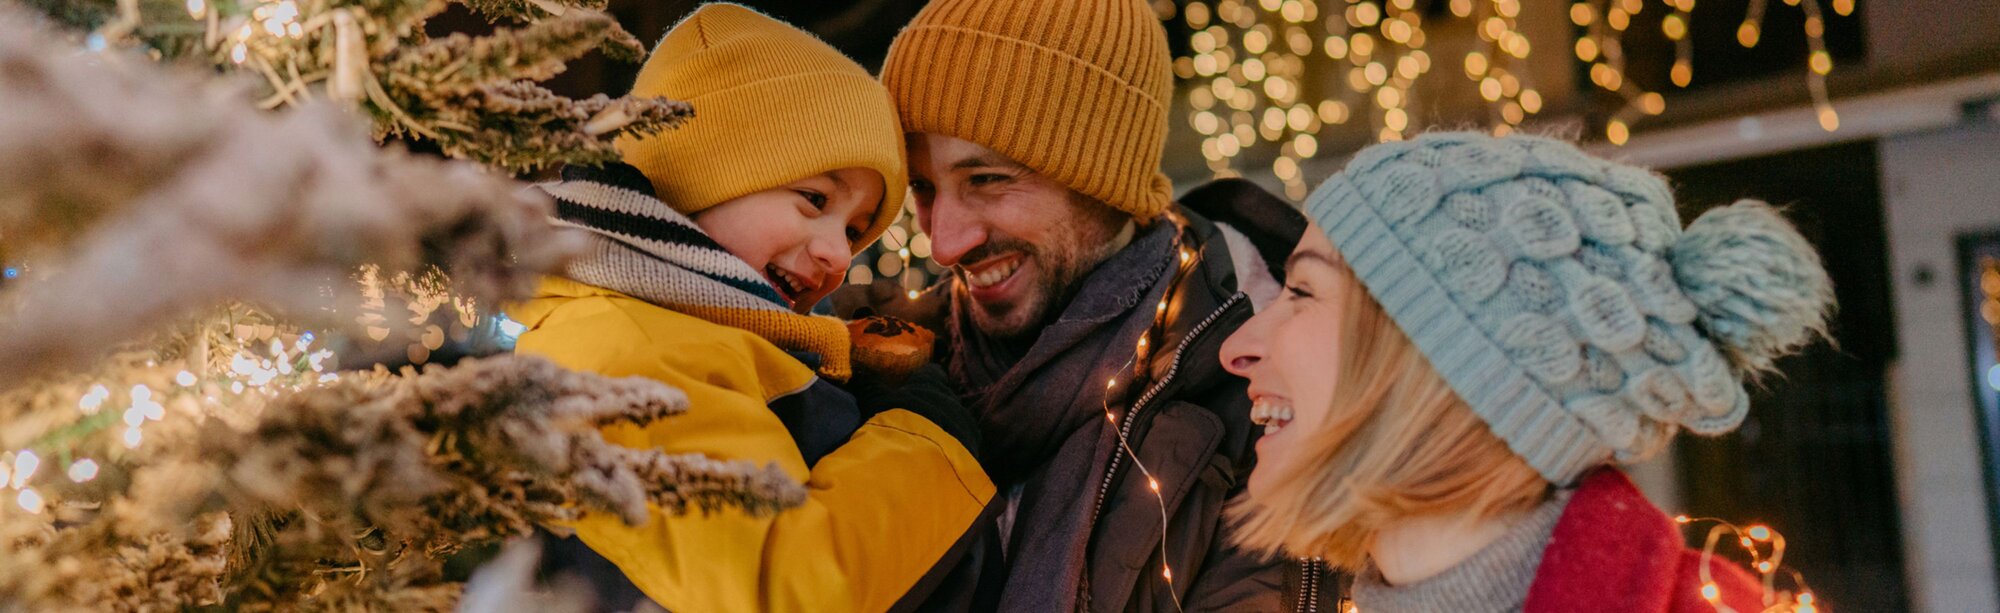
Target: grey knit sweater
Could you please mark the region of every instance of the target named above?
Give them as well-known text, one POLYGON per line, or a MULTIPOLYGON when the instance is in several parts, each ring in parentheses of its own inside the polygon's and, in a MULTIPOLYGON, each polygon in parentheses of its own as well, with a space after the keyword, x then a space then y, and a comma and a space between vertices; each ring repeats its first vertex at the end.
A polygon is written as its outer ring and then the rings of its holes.
POLYGON ((1354 602, 1358 610, 1369 613, 1390 613, 1444 611, 1475 613, 1521 612, 1544 551, 1570 497, 1568 491, 1560 491, 1529 514, 1500 538, 1457 565, 1423 581, 1399 586, 1388 585, 1372 565, 1355 578, 1353 589, 1354 602))

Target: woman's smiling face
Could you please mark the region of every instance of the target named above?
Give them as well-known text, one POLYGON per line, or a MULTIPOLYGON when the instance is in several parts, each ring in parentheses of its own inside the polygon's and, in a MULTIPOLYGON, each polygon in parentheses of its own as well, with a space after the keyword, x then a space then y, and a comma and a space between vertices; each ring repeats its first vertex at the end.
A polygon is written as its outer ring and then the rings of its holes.
POLYGON ((1266 482, 1299 457, 1302 447, 1294 439, 1318 431, 1328 421, 1335 396, 1340 327, 1350 292, 1361 291, 1330 242, 1317 225, 1311 223, 1286 265, 1286 286, 1282 296, 1232 334, 1221 350, 1224 368, 1249 380, 1248 392, 1253 403, 1252 419, 1265 425, 1265 435, 1257 442, 1258 466, 1247 483, 1252 495, 1278 485, 1266 482))

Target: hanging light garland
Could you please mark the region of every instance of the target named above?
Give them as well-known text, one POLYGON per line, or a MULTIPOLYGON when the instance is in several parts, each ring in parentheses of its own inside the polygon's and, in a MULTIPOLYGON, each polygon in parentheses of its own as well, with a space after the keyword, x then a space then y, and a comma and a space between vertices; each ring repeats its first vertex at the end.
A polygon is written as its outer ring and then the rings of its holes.
MULTIPOLYGON (((1659 115, 1665 111, 1665 99, 1659 92, 1647 91, 1627 77, 1622 38, 1647 6, 1646 0, 1605 0, 1579 2, 1571 6, 1570 19, 1585 32, 1575 43, 1576 58, 1590 64, 1590 79, 1597 87, 1620 95, 1626 102, 1606 123, 1605 138, 1614 145, 1623 145, 1629 138, 1632 125, 1645 117, 1659 115)), ((1828 96, 1826 78, 1834 64, 1824 42, 1825 21, 1818 1, 1784 0, 1785 4, 1799 8, 1805 16, 1803 29, 1808 42, 1807 83, 1821 129, 1831 132, 1839 128, 1839 118, 1828 96)), ((1661 19, 1662 35, 1675 43, 1676 57, 1668 76, 1676 88, 1687 88, 1694 77, 1693 48, 1690 32, 1694 0, 1663 0, 1670 13, 1661 19)), ((1767 0, 1751 0, 1737 31, 1737 43, 1745 48, 1755 48, 1761 40, 1767 0)), ((1836 15, 1851 16, 1855 7, 1854 0, 1834 0, 1831 5, 1836 15)))
POLYGON ((1193 84, 1188 93, 1191 126, 1203 136, 1201 152, 1216 177, 1237 176, 1232 160, 1250 150, 1274 145, 1277 151, 1270 168, 1292 200, 1303 199, 1308 189, 1300 164, 1318 154, 1318 135, 1325 126, 1345 124, 1359 115, 1367 117, 1381 140, 1398 140, 1408 134, 1414 123, 1407 109, 1410 87, 1431 68, 1420 13, 1414 10, 1415 0, 1344 3, 1342 10, 1322 10, 1321 3, 1298 0, 1221 0, 1213 5, 1192 1, 1178 12, 1192 32, 1188 43, 1192 55, 1174 59, 1175 75, 1193 84), (1347 89, 1324 91, 1307 77, 1330 70, 1343 74, 1347 89))
MULTIPOLYGON (((1377 142, 1401 140, 1420 128, 1411 110, 1414 86, 1433 68, 1423 18, 1415 0, 1230 0, 1179 2, 1159 0, 1154 5, 1163 20, 1181 20, 1189 30, 1188 54, 1174 59, 1175 75, 1187 84, 1188 123, 1202 138, 1200 150, 1214 177, 1238 176, 1237 158, 1276 149, 1269 169, 1291 199, 1301 200, 1308 190, 1300 163, 1319 154, 1319 134, 1326 127, 1364 119, 1377 142)), ((1527 63, 1534 48, 1517 23, 1523 9, 1522 0, 1448 0, 1452 16, 1472 20, 1479 42, 1462 57, 1462 70, 1489 108, 1488 124, 1497 135, 1511 133, 1544 108, 1544 98, 1531 81, 1527 63)), ((1573 43, 1575 57, 1588 64, 1593 85, 1622 96, 1624 103, 1605 124, 1605 139, 1620 146, 1629 139, 1632 124, 1665 111, 1665 97, 1628 79, 1623 37, 1650 0, 1584 0, 1570 6, 1569 19, 1582 30, 1573 43)), ((1825 25, 1817 1, 1784 0, 1804 11, 1808 42, 1808 83, 1823 129, 1836 130, 1840 122, 1826 95, 1825 77, 1833 67, 1824 42, 1825 25)), ((1694 0, 1659 0, 1667 7, 1658 27, 1677 48, 1670 79, 1684 89, 1693 81, 1691 23, 1694 0)), ((1746 48, 1757 45, 1766 0, 1752 0, 1738 38, 1746 48)), ((1831 6, 1838 15, 1852 15, 1854 0, 1835 0, 1831 6)))
POLYGON ((1465 55, 1463 65, 1465 76, 1476 83, 1480 96, 1488 105, 1491 126, 1496 135, 1512 133, 1531 115, 1539 113, 1544 105, 1542 95, 1531 83, 1528 62, 1533 46, 1519 29, 1518 20, 1522 7, 1519 0, 1499 0, 1476 2, 1472 0, 1454 0, 1450 7, 1455 16, 1473 19, 1480 42, 1479 46, 1465 55))

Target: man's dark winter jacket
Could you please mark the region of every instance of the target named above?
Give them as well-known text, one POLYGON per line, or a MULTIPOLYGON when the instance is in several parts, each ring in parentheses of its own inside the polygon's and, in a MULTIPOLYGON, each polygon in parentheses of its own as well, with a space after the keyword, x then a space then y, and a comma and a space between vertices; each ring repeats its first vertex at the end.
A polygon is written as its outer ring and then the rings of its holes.
MULTIPOLYGON (((1224 180, 1189 191, 1169 219, 1178 249, 1191 255, 1189 264, 1162 276, 1130 275, 1142 287, 1105 289, 1102 269, 1085 281, 1085 290, 1139 304, 1100 324, 1103 335, 1062 338, 1103 295, 1078 295, 1035 343, 1071 342, 1077 347, 1037 363, 1037 347, 999 382, 999 398, 1063 398, 1068 392, 1044 390, 1088 379, 1101 388, 1114 373, 1121 389, 1108 393, 1075 393, 1071 406, 986 407, 1011 411, 1090 412, 1094 419, 1062 423, 1057 443, 1039 466, 1022 471, 1017 458, 987 465, 1006 496, 996 497, 988 514, 1012 525, 1004 557, 991 525, 978 528, 901 604, 915 610, 1100 611, 1175 611, 1259 611, 1332 611, 1341 589, 1321 562, 1268 558, 1233 547, 1223 509, 1241 491, 1255 462, 1254 444, 1262 429, 1250 421, 1246 382, 1221 368, 1218 351, 1226 338, 1254 314, 1251 302, 1239 288, 1238 270, 1259 257, 1270 279, 1282 280, 1282 266, 1305 229, 1305 219, 1287 203, 1243 180, 1224 180), (1145 330, 1150 343, 1137 381, 1129 365, 1137 335, 1119 336, 1118 331, 1145 330), (1219 223, 1245 236, 1256 254, 1230 252, 1219 223), (1142 474, 1119 448, 1120 432, 1152 476, 1142 474), (1151 488, 1157 480, 1167 513, 1163 552, 1160 502, 1151 488), (1158 302, 1167 303, 1158 327, 1152 326, 1158 302), (1102 403, 1107 401, 1117 423, 1105 418, 1102 403)), ((1007 438, 1009 423, 984 423, 990 451, 1007 438)), ((951 328, 937 313, 897 313, 944 331, 951 328)), ((1151 226, 1126 251, 1159 244, 1161 227, 1151 226)), ((976 388, 968 403, 978 411, 984 399, 976 388)), ((1119 263, 1122 252, 1102 266, 1119 263)))

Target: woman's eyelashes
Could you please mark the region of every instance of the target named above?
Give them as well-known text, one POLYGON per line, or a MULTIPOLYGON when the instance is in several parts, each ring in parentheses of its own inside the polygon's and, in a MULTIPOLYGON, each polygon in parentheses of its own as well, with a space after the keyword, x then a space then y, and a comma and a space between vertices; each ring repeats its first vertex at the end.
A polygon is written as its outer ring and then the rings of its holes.
POLYGON ((1286 291, 1294 297, 1302 299, 1310 299, 1315 296, 1307 289, 1297 284, 1287 284, 1285 287, 1286 291))

